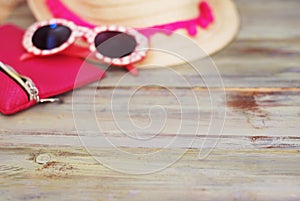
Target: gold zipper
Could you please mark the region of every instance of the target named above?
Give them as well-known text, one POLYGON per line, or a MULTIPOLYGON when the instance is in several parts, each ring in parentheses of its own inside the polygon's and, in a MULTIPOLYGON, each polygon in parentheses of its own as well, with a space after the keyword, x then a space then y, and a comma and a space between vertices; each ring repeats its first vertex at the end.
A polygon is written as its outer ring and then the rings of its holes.
POLYGON ((54 102, 59 101, 61 100, 56 98, 44 99, 40 99, 39 96, 39 92, 33 81, 29 78, 25 76, 21 75, 14 70, 11 66, 5 64, 0 61, 0 71, 2 71, 7 75, 13 79, 16 83, 24 89, 28 96, 29 101, 35 100, 38 104, 39 103, 54 102))

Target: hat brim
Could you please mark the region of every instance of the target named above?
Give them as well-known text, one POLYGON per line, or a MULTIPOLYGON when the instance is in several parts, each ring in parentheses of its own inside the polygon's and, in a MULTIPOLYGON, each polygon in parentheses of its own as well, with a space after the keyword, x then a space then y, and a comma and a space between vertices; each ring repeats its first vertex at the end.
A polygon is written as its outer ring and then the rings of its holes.
MULTIPOLYGON (((192 53, 188 60, 193 60, 200 59, 208 55, 214 54, 222 49, 234 39, 239 30, 240 21, 239 18, 239 14, 235 5, 232 0, 207 0, 212 8, 214 13, 215 21, 208 29, 198 29, 198 34, 194 37, 190 37, 187 33, 182 31, 178 31, 179 33, 184 35, 189 38, 197 44, 203 51, 198 54, 192 53)), ((150 51, 146 58, 141 62, 136 65, 139 67, 147 67, 168 66, 177 65, 183 63, 183 59, 174 58, 174 56, 160 53, 154 51, 150 51)), ((27 0, 28 4, 34 15, 38 20, 42 20, 49 19, 53 17, 47 7, 44 0, 27 0)), ((185 39, 185 42, 175 42, 177 44, 173 47, 175 52, 183 52, 183 55, 189 55, 190 48, 190 44, 187 44, 185 39)), ((157 43, 160 48, 162 44, 166 44, 169 42, 174 44, 174 40, 171 39, 169 40, 164 37, 156 37, 154 36, 151 40, 151 47, 156 47, 157 43)))

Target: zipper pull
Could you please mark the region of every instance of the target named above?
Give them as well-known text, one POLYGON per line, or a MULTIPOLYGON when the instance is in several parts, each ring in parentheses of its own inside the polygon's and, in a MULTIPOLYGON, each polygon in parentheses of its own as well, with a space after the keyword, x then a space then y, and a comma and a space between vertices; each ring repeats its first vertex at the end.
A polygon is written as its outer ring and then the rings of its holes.
POLYGON ((30 101, 31 100, 35 100, 38 104, 39 101, 40 103, 39 92, 37 88, 33 82, 30 78, 19 75, 23 80, 25 83, 25 89, 28 93, 30 101))
POLYGON ((48 98, 46 99, 41 99, 40 98, 39 103, 62 103, 63 101, 59 98, 48 98))
POLYGON ((38 103, 49 103, 62 102, 61 99, 57 98, 50 98, 44 99, 40 99, 39 94, 39 92, 33 81, 30 78, 19 75, 25 82, 26 87, 26 91, 27 91, 30 97, 30 100, 34 100, 38 103))
POLYGON ((61 99, 57 98, 50 98, 44 99, 40 99, 39 94, 39 92, 37 88, 33 82, 32 80, 27 77, 22 76, 22 77, 25 81, 26 85, 28 89, 27 89, 30 95, 30 99, 33 100, 34 100, 38 103, 49 103, 62 102, 61 99))

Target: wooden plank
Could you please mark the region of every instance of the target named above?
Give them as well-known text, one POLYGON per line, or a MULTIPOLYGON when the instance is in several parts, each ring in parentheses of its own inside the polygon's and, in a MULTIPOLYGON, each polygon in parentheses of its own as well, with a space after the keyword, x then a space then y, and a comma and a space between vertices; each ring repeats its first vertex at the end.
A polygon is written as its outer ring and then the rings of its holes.
MULTIPOLYGON (((200 200, 228 199, 245 200, 296 200, 300 196, 299 191, 299 151, 283 150, 227 150, 215 149, 210 156, 204 160, 197 160, 198 150, 189 150, 184 157, 172 166, 155 174, 139 175, 128 175, 116 172, 102 166, 82 150, 67 149, 63 151, 55 149, 21 148, 15 149, 1 149, 2 163, 0 167, 1 171, 1 193, 3 197, 13 200, 76 200, 80 198, 87 200, 147 200, 151 194, 151 199, 176 200, 200 200), (47 164, 38 164, 33 161, 42 154, 48 154, 51 159, 47 164)), ((101 150, 101 153, 109 153, 111 150, 101 150)), ((166 155, 158 160, 165 160, 166 155)), ((133 165, 138 161, 130 161, 133 165)), ((147 165, 153 165, 150 160, 147 165)))
POLYGON ((9 16, 5 21, 5 23, 12 23, 23 28, 26 28, 34 22, 35 22, 35 20, 28 7, 26 3, 24 3, 19 6, 15 8, 15 9, 9 16))
MULTIPOLYGON (((299 91, 271 91, 267 92, 249 91, 227 91, 226 98, 222 92, 218 91, 211 92, 215 100, 215 105, 211 104, 211 100, 207 90, 171 89, 152 89, 146 88, 139 90, 139 93, 132 97, 130 105, 130 110, 126 110, 131 92, 126 88, 121 88, 114 91, 115 98, 111 98, 113 91, 109 89, 98 89, 94 105, 92 101, 94 96, 91 96, 96 88, 96 84, 77 90, 72 101, 72 94, 68 94, 63 97, 65 104, 54 104, 40 105, 17 115, 8 117, 4 116, 0 116, 1 128, 1 133, 14 133, 20 135, 30 132, 34 135, 39 135, 45 133, 51 137, 51 135, 72 135, 76 133, 73 113, 83 118, 76 123, 87 125, 86 129, 93 129, 94 115, 93 109, 95 108, 97 120, 102 127, 104 133, 112 133, 117 134, 121 132, 115 124, 117 121, 121 124, 132 124, 131 120, 142 126, 146 126, 149 122, 149 112, 152 106, 160 106, 166 109, 167 113, 167 121, 161 135, 169 135, 178 132, 178 127, 173 127, 181 122, 182 126, 187 126, 186 132, 180 131, 178 135, 206 134, 214 111, 215 120, 222 122, 225 117, 225 122, 222 135, 251 136, 259 135, 274 136, 299 136, 300 100, 299 91), (167 91, 171 90, 181 102, 181 106, 177 101, 175 96, 167 91), (227 109, 226 118, 222 111, 227 109), (199 131, 195 132, 195 128, 199 125, 199 131), (182 110, 184 113, 184 122, 182 115, 182 110), (213 105, 215 109, 210 109, 213 105), (113 109, 110 107, 113 103, 113 109)), ((154 118, 159 118, 160 111, 159 109, 152 114, 154 118)), ((138 130, 136 126, 127 130, 128 132, 138 130)), ((152 135, 145 130, 139 134, 152 135)), ((210 135, 220 135, 220 133, 210 133, 210 135)), ((155 124, 161 125, 159 121, 155 124)), ((164 121, 164 116, 160 118, 164 121)))
POLYGON ((299 26, 299 14, 298 10, 300 3, 298 0, 287 0, 283 2, 279 0, 274 0, 266 2, 259 0, 254 0, 250 1, 244 0, 234 0, 237 4, 241 14, 242 18, 242 24, 241 31, 238 38, 248 38, 265 40, 266 39, 279 39, 279 40, 287 38, 299 38, 299 29, 295 29, 295 26, 299 26))

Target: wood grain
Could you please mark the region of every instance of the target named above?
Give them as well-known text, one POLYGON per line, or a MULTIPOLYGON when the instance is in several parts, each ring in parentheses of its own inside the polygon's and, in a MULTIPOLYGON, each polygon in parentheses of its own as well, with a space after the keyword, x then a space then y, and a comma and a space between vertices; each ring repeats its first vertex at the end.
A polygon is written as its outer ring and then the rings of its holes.
MULTIPOLYGON (((0 200, 183 200, 300 200, 300 123, 300 44, 299 19, 299 0, 272 0, 267 2, 260 0, 236 0, 242 19, 242 28, 237 40, 224 50, 212 57, 223 80, 224 88, 216 73, 209 68, 209 60, 196 61, 193 68, 186 66, 178 66, 173 69, 179 75, 170 74, 171 69, 142 70, 137 78, 126 76, 124 71, 119 69, 110 69, 103 81, 82 88, 76 91, 76 101, 72 100, 73 93, 63 94, 64 104, 55 104, 39 105, 29 110, 13 116, 0 116, 0 200), (168 116, 167 126, 155 139, 155 143, 136 141, 125 135, 116 126, 110 105, 113 92, 116 97, 114 112, 121 121, 128 124, 130 119, 140 126, 146 126, 149 122, 148 110, 154 105, 161 105, 166 109, 168 116), (159 167, 167 161, 178 156, 182 155, 175 163, 155 173, 138 175, 121 173, 108 168, 103 161, 112 162, 116 167, 141 168, 159 167), (211 112, 209 91, 213 96, 217 119, 221 121, 224 117, 222 111, 226 108, 226 115, 222 133, 214 132, 207 134, 206 130, 210 122, 211 112), (92 149, 94 155, 100 162, 93 158, 78 137, 95 137, 95 144, 109 140, 114 143, 122 152, 102 143, 92 149), (88 130, 76 128, 74 120, 74 107, 79 121, 89 129, 95 117, 105 132, 93 133, 88 130), (186 116, 184 123, 193 129, 199 119, 199 129, 195 132, 175 132, 174 126, 178 126, 182 107, 186 116), (150 85, 140 88, 131 100, 130 117, 124 107, 132 90, 150 82, 158 83, 164 86, 150 85), (91 116, 91 100, 89 96, 95 92, 96 111, 95 116, 91 116), (121 152, 136 153, 141 158, 137 159, 122 157, 121 152), (146 155, 157 152, 162 154, 148 161, 146 155), (184 100, 185 105, 180 107, 173 94, 184 100), (168 149, 163 147, 177 137, 179 143, 173 143, 168 149)), ((21 5, 11 15, 7 21, 26 27, 34 21, 26 5, 21 5)), ((138 137, 149 139, 153 133, 149 132, 139 132, 138 137)), ((154 110, 152 115, 158 117, 159 111, 154 110)))
MULTIPOLYGON (((151 199, 164 200, 219 200, 220 198, 228 200, 297 200, 299 193, 298 181, 294 178, 299 177, 299 152, 295 150, 258 150, 254 149, 230 150, 215 150, 207 160, 197 160, 198 150, 190 149, 181 160, 166 170, 153 174, 140 176, 136 175, 128 175, 112 171, 95 162, 85 151, 75 149, 53 150, 48 148, 42 149, 24 148, 20 149, 1 149, 1 157, 13 156, 8 163, 14 162, 16 167, 20 166, 25 169, 12 176, 7 176, 3 178, 6 182, 3 186, 4 197, 14 200, 126 200, 147 200, 151 199), (45 152, 50 154, 52 159, 47 165, 40 165, 34 164, 34 157, 28 156, 45 152)), ((100 150, 109 154, 110 150, 100 150)))

